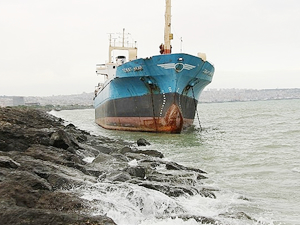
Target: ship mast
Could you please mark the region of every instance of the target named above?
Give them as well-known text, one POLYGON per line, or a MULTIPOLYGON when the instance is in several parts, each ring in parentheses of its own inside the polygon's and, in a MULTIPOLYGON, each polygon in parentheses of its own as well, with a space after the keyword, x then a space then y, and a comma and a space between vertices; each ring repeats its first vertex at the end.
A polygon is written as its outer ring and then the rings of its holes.
POLYGON ((166 5, 165 18, 165 22, 164 39, 164 54, 170 54, 171 52, 171 41, 173 38, 173 34, 171 32, 171 0, 166 0, 166 5))

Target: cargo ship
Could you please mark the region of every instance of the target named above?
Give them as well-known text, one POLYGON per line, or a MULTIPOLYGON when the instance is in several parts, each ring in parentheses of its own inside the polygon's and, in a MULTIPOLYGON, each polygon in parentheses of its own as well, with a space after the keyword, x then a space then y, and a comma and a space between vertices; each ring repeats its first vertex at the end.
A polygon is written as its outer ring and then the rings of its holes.
POLYGON ((110 36, 109 47, 109 61, 104 64, 96 64, 96 74, 103 76, 102 82, 98 83, 95 92, 94 102, 95 112, 95 122, 105 129, 109 129, 129 131, 136 131, 172 133, 180 133, 185 129, 193 125, 195 115, 197 111, 198 100, 202 91, 212 80, 214 72, 214 66, 206 60, 206 55, 198 52, 197 56, 184 53, 172 53, 171 41, 173 38, 171 31, 171 0, 166 0, 164 43, 159 46, 159 54, 145 58, 137 58, 137 49, 136 44, 130 44, 125 39, 126 34, 124 28, 121 37, 121 41, 118 42, 110 36), (125 55, 118 55, 114 57, 115 52, 124 52, 128 53, 125 55))

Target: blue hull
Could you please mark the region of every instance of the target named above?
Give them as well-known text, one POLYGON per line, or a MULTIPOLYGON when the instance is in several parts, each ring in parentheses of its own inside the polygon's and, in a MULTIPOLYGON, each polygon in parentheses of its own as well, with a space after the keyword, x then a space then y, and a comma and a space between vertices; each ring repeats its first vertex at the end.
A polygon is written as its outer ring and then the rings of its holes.
POLYGON ((186 54, 180 53, 178 54, 171 54, 159 55, 143 59, 137 59, 123 64, 117 67, 115 78, 106 82, 103 87, 98 93, 94 100, 96 122, 104 128, 123 130, 180 133, 184 127, 192 125, 198 100, 202 91, 212 80, 214 72, 214 68, 209 62, 205 61, 198 57, 186 54))

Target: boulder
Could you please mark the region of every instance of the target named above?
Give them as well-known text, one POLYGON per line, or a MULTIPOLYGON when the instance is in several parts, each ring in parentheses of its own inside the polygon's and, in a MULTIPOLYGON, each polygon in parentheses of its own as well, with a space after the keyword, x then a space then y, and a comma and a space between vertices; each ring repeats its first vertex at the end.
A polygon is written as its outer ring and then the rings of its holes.
POLYGON ((11 168, 17 168, 21 165, 10 158, 11 157, 6 156, 0 156, 0 167, 11 168))
POLYGON ((69 148, 70 147, 72 147, 76 149, 80 148, 78 143, 73 137, 63 130, 62 131, 61 129, 56 132, 54 132, 51 136, 50 141, 50 145, 54 146, 55 147, 65 149, 65 150, 69 148))
POLYGON ((137 140, 137 145, 140 146, 146 146, 151 144, 143 138, 141 138, 137 140))
POLYGON ((164 158, 164 156, 161 152, 154 150, 139 150, 135 152, 135 153, 147 155, 153 157, 164 158))
POLYGON ((132 176, 144 179, 146 174, 146 172, 145 168, 144 168, 140 166, 135 166, 137 167, 129 167, 124 170, 129 173, 132 176))

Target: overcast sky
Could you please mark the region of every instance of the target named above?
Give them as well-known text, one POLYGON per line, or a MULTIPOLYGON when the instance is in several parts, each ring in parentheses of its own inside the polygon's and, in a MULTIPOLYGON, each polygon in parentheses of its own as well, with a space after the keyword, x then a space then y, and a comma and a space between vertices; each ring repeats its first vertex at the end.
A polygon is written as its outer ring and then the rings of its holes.
MULTIPOLYGON (((45 96, 67 94, 79 94, 83 92, 93 92, 98 79, 95 72, 95 64, 107 62, 108 58, 108 33, 122 32, 124 27, 138 43, 138 57, 145 57, 155 55, 159 53, 158 45, 163 42, 165 0, 7 0, 0 0, 0 95, 45 96)), ((209 61, 215 65, 215 71, 213 82, 206 88, 249 88, 253 89, 276 88, 300 88, 300 0, 172 0, 172 32, 174 33, 173 52, 180 52, 182 39, 182 49, 184 53, 194 54, 205 52, 209 61)))

